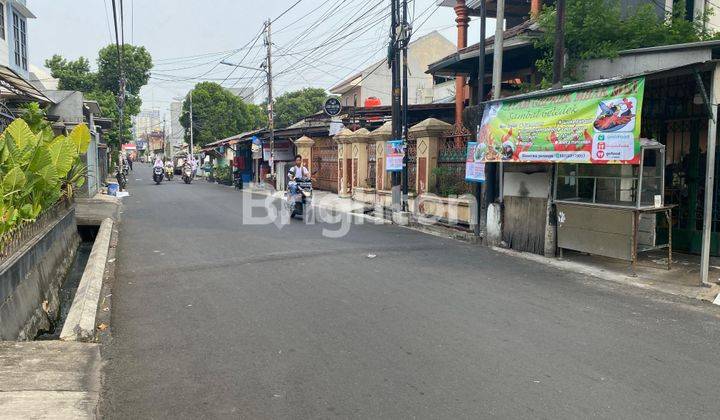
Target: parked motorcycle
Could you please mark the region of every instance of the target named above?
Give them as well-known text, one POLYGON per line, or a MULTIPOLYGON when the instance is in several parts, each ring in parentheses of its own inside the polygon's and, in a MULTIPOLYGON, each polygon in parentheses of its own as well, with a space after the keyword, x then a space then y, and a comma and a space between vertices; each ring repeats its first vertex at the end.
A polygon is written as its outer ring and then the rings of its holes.
POLYGON ((290 207, 290 216, 291 218, 297 215, 303 216, 305 209, 311 205, 312 197, 313 193, 312 182, 309 178, 304 178, 296 180, 297 188, 297 193, 292 195, 291 197, 288 191, 289 196, 287 202, 290 207))
POLYGON ((170 181, 172 180, 174 175, 174 171, 173 167, 169 166, 166 166, 165 169, 165 176, 168 181, 170 181))
POLYGON ((192 182, 193 176, 193 172, 191 167, 190 164, 185 164, 184 166, 183 164, 182 175, 182 179, 186 184, 190 184, 192 182))
POLYGON ((159 185, 162 181, 165 175, 164 173, 164 169, 161 167, 154 167, 153 170, 153 179, 156 184, 159 185))

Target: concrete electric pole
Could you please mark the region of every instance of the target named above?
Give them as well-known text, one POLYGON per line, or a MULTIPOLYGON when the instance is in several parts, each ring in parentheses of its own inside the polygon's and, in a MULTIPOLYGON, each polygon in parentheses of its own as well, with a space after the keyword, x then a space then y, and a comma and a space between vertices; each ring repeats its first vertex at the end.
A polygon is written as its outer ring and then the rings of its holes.
POLYGON ((274 154, 275 149, 274 138, 274 111, 272 87, 272 56, 271 25, 272 21, 268 18, 265 28, 266 33, 265 42, 267 48, 266 67, 266 71, 268 90, 267 98, 268 98, 267 110, 268 114, 268 126, 270 142, 270 158, 271 174, 275 175, 274 154))
MULTIPOLYGON (((400 109, 400 55, 398 30, 399 22, 399 0, 391 0, 391 36, 389 48, 389 59, 391 68, 392 80, 391 110, 392 126, 392 140, 398 140, 402 138, 402 133, 400 109)), ((401 196, 400 173, 394 170, 391 174, 391 186, 392 208, 393 212, 397 212, 401 206, 401 196)))

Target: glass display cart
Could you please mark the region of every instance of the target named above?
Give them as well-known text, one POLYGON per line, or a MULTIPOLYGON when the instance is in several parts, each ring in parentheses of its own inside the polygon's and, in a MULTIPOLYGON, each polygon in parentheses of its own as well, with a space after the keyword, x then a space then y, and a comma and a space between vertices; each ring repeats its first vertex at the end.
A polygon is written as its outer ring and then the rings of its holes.
POLYGON ((658 249, 668 249, 668 270, 672 261, 671 232, 666 241, 660 241, 657 234, 657 214, 663 214, 670 228, 672 206, 664 205, 664 193, 665 146, 653 140, 641 139, 640 164, 589 164, 557 163, 554 180, 554 199, 557 217, 557 241, 560 254, 566 249, 626 260, 635 265, 638 253, 658 249))

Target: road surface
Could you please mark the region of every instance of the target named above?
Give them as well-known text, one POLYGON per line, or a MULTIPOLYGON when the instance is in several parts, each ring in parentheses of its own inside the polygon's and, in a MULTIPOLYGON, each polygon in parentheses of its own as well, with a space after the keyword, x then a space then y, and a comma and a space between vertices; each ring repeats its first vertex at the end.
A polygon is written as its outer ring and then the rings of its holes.
POLYGON ((720 412, 720 313, 710 307, 552 269, 483 248, 394 226, 354 225, 344 237, 328 238, 321 233, 338 225, 292 223, 279 229, 276 225, 241 225, 244 195, 231 188, 199 181, 187 186, 178 180, 154 186, 148 165, 137 165, 130 177, 131 197, 125 198, 120 235, 117 279, 113 290, 112 340, 107 346, 102 410, 106 418, 500 418, 717 418, 720 412))

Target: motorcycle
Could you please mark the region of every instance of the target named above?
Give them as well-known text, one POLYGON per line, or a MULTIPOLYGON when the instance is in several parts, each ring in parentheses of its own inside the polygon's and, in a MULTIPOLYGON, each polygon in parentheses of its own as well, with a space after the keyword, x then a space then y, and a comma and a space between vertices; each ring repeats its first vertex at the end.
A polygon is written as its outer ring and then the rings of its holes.
POLYGON ((156 184, 159 185, 162 181, 165 175, 164 173, 164 169, 161 167, 154 167, 153 170, 153 179, 156 184))
POLYGON ((287 202, 290 207, 290 216, 291 218, 297 215, 303 216, 306 207, 310 206, 313 194, 312 181, 307 178, 296 180, 297 189, 297 193, 292 195, 288 191, 288 198, 287 202))
POLYGON ((127 177, 124 172, 120 167, 116 167, 115 173, 115 177, 118 183, 120 190, 125 190, 127 185, 127 177))
POLYGON ((192 182, 193 176, 193 172, 191 167, 188 163, 183 166, 182 173, 182 179, 186 184, 190 184, 192 182))
POLYGON ((166 166, 165 169, 165 176, 168 181, 171 181, 173 178, 174 174, 174 170, 172 167, 168 166, 166 166))

